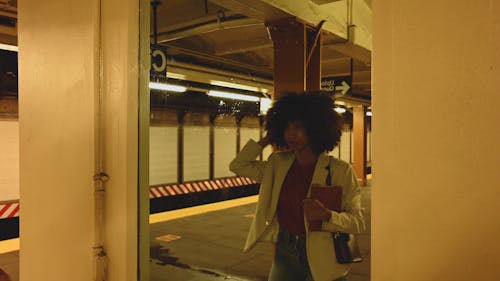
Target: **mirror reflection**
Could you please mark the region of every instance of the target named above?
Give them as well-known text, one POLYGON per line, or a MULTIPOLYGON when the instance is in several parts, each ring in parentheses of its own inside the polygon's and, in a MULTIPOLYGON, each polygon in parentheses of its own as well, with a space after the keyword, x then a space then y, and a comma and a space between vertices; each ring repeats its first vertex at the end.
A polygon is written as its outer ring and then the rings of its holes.
MULTIPOLYGON (((274 248, 271 244, 259 243, 248 253, 242 252, 255 211, 260 185, 250 178, 234 174, 229 169, 229 164, 250 139, 257 141, 266 135, 265 122, 267 112, 276 96, 276 45, 272 38, 269 23, 292 16, 282 10, 260 1, 254 8, 249 1, 194 1, 168 0, 151 2, 150 131, 149 171, 150 183, 150 280, 267 280, 274 257, 274 248)), ((352 164, 355 158, 354 107, 359 106, 365 114, 370 110, 370 63, 361 59, 355 58, 339 51, 335 44, 346 41, 335 34, 321 32, 321 39, 321 88, 335 99, 335 109, 341 116, 344 123, 339 143, 329 155, 352 164)), ((369 193, 371 138, 371 117, 363 114, 365 137, 363 144, 365 155, 363 169, 363 207, 369 211, 369 193)), ((351 269, 364 280, 369 280, 369 230, 358 238, 365 261, 351 269)), ((257 156, 257 160, 266 160, 274 149, 268 146, 257 156)), ((315 29, 311 24, 310 37, 314 39, 315 29)), ((370 224, 368 213, 366 224, 370 224)))

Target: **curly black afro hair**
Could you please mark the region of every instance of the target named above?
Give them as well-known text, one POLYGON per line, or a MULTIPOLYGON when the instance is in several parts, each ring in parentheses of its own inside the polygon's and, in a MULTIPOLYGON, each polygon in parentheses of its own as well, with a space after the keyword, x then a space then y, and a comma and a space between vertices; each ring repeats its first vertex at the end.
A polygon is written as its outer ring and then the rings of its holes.
POLYGON ((305 92, 301 93, 290 93, 275 101, 267 113, 265 130, 267 130, 269 139, 272 144, 283 149, 287 147, 284 137, 284 132, 289 122, 300 122, 306 130, 312 150, 317 154, 330 151, 337 145, 340 139, 342 130, 342 119, 337 112, 333 111, 333 99, 328 94, 317 92, 305 92))

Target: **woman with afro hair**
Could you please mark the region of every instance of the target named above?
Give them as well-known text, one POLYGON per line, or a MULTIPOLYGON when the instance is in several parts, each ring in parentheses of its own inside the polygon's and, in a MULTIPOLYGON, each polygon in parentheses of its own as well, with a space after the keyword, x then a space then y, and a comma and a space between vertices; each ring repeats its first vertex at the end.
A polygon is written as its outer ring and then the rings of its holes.
POLYGON ((342 119, 333 109, 333 99, 325 93, 307 93, 291 93, 274 102, 266 117, 266 136, 259 141, 249 140, 230 164, 230 170, 241 176, 248 177, 260 183, 259 197, 254 218, 249 231, 244 250, 249 251, 257 242, 268 241, 275 245, 275 254, 268 280, 273 281, 334 281, 346 280, 350 266, 336 262, 331 233, 338 231, 358 234, 364 231, 365 225, 360 204, 360 191, 355 174, 350 164, 327 155, 338 144, 341 135, 342 119), (342 212, 327 209, 320 201, 309 198, 311 185, 326 185, 326 178, 331 178, 331 185, 342 187, 342 212), (272 153, 266 161, 260 161, 255 159, 267 145, 273 145, 276 151, 272 153), (311 231, 307 228, 311 222, 321 228, 317 231, 311 231))

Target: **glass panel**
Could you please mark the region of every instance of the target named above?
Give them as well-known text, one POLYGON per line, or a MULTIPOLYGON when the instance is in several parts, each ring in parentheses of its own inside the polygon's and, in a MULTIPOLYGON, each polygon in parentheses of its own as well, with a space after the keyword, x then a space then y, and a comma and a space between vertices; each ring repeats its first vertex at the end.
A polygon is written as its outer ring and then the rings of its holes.
MULTIPOLYGON (((255 210, 259 184, 245 177, 234 175, 229 169, 229 163, 250 138, 257 142, 263 134, 261 126, 265 113, 260 111, 261 98, 273 96, 273 48, 265 25, 253 15, 244 15, 243 10, 224 1, 173 1, 151 1, 159 5, 150 10, 158 16, 151 16, 151 56, 152 66, 150 76, 151 117, 150 142, 150 235, 150 273, 152 281, 171 280, 266 280, 272 260, 272 249, 265 245, 256 246, 259 255, 242 255, 241 251, 255 210), (251 42, 258 42, 258 48, 252 48, 251 42)), ((331 153, 336 156, 351 160, 351 133, 347 130, 343 133, 341 145, 331 153)), ((267 159, 272 152, 272 147, 268 146, 261 153, 263 159, 267 159)))

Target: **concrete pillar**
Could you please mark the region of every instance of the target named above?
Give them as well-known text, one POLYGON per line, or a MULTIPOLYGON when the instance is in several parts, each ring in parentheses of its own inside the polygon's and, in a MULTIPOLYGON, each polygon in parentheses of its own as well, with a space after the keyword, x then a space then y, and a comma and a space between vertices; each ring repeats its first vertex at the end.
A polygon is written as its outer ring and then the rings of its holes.
POLYGON ((354 157, 353 162, 353 166, 357 176, 360 185, 365 187, 366 183, 366 130, 365 106, 354 106, 353 109, 353 155, 354 157))
POLYGON ((321 39, 320 36, 314 49, 312 49, 312 54, 309 62, 307 65, 307 57, 311 49, 312 42, 314 38, 314 30, 303 23, 293 18, 290 18, 268 23, 268 27, 274 44, 274 99, 278 98, 287 92, 301 92, 307 90, 320 90, 321 68, 320 64, 321 54, 321 39))
POLYGON ((498 217, 500 191, 498 181, 500 131, 499 127, 500 81, 500 7, 497 1, 479 0, 474 2, 446 0, 435 2, 379 0, 372 1, 373 9, 373 145, 372 155, 374 174, 372 189, 372 250, 371 281, 386 281, 452 280, 457 281, 480 280, 497 280, 500 275, 500 245, 497 240, 500 235, 500 221, 498 217))
POLYGON ((18 1, 19 29, 19 77, 20 177, 21 218, 20 273, 21 281, 40 280, 65 281, 94 280, 94 245, 99 232, 95 225, 96 218, 94 190, 94 175, 101 171, 109 174, 109 181, 105 183, 105 202, 103 244, 109 259, 107 281, 137 280, 137 219, 138 90, 139 2, 135 0, 49 1, 18 1))

